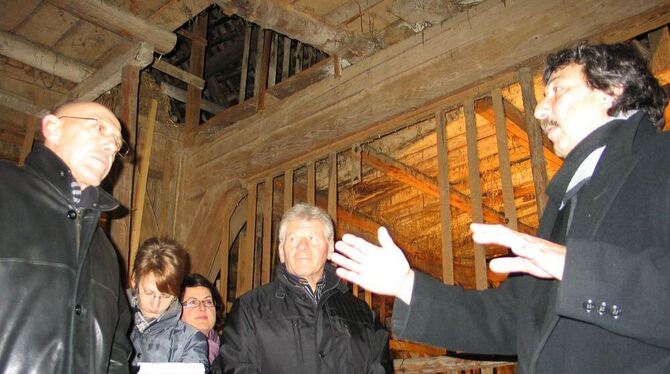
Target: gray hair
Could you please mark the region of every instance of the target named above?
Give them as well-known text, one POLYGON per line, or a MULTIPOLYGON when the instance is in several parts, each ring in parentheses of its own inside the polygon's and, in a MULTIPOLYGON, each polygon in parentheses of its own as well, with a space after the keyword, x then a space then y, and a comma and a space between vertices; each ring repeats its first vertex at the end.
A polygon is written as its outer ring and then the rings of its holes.
POLYGON ((286 231, 288 223, 289 222, 297 219, 309 221, 315 220, 320 221, 323 225, 324 234, 327 240, 331 243, 334 241, 334 227, 332 219, 326 211, 316 206, 304 203, 299 203, 287 210, 284 214, 280 222, 279 231, 279 247, 282 247, 286 237, 286 231))

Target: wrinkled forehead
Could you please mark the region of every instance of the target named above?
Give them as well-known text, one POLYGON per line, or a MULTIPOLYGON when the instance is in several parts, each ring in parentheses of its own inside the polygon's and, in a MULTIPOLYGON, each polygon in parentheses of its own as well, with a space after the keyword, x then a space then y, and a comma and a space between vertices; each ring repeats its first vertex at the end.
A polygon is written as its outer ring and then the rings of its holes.
POLYGON ((100 104, 92 102, 88 102, 84 103, 75 103, 67 104, 58 109, 54 114, 58 116, 73 116, 80 117, 95 118, 110 124, 118 130, 121 131, 121 126, 119 121, 115 115, 107 108, 100 104))

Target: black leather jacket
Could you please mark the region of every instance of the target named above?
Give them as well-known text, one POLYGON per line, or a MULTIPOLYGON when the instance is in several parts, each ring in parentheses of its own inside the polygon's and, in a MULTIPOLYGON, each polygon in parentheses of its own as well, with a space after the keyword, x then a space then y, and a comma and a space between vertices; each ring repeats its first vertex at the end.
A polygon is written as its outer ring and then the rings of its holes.
POLYGON ((326 266, 326 284, 317 306, 307 297, 304 290, 291 284, 285 277, 286 269, 281 263, 277 268, 275 281, 250 291, 237 300, 227 318, 220 351, 225 373, 384 373, 393 371, 388 349, 388 333, 374 323, 372 314, 367 304, 352 295, 335 274, 331 266, 326 266))
POLYGON ((130 319, 129 307, 121 287, 118 258, 114 249, 98 225, 100 211, 113 210, 119 203, 99 188, 98 200, 93 209, 74 209, 71 195, 69 169, 54 153, 37 144, 35 150, 28 156, 25 169, 0 161, 0 315, 2 319, 0 338, 0 373, 128 373, 128 364, 131 348, 127 335, 130 319))

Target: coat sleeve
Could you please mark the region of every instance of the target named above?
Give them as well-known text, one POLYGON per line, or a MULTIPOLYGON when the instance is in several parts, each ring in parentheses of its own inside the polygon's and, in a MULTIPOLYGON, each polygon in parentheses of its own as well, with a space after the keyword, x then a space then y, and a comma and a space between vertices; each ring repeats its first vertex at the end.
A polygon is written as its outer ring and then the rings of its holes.
POLYGON ((191 363, 201 363, 205 366, 205 371, 209 373, 208 345, 207 339, 204 334, 198 331, 187 340, 183 352, 182 357, 178 359, 178 362, 191 363))
POLYGON ((254 336, 253 322, 250 316, 239 299, 234 303, 232 308, 226 319, 220 350, 220 354, 223 362, 223 373, 260 373, 256 360, 256 346, 254 336))
POLYGON ((483 291, 465 290, 460 287, 446 285, 436 279, 415 270, 415 280, 412 293, 411 306, 397 299, 394 304, 393 315, 393 334, 399 337, 453 350, 482 354, 512 355, 517 353, 516 340, 518 294, 525 286, 523 277, 510 278, 498 288, 483 291))
POLYGON ((632 338, 653 345, 670 349, 670 299, 668 295, 670 288, 670 247, 650 247, 633 250, 608 243, 578 239, 569 239, 567 243, 568 250, 563 280, 558 291, 557 310, 559 314, 574 319, 597 325, 616 334, 632 338))
POLYGON ((118 321, 112 344, 108 373, 113 374, 125 374, 129 373, 129 362, 132 351, 132 346, 128 337, 129 333, 131 317, 130 309, 123 289, 119 283, 118 298, 118 321))

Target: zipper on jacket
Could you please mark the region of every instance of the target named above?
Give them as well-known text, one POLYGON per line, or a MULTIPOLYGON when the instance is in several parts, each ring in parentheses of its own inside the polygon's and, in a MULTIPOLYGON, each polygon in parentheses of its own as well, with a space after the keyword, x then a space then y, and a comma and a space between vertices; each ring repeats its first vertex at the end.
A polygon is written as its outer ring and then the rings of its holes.
POLYGON ((294 320, 293 319, 292 324, 296 338, 297 349, 295 350, 298 352, 299 356, 299 360, 302 365, 304 365, 304 356, 302 346, 301 332, 300 329, 299 322, 298 320, 294 320))

